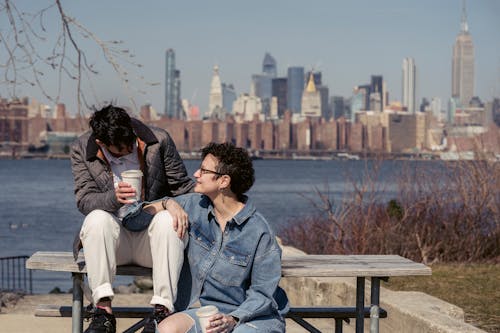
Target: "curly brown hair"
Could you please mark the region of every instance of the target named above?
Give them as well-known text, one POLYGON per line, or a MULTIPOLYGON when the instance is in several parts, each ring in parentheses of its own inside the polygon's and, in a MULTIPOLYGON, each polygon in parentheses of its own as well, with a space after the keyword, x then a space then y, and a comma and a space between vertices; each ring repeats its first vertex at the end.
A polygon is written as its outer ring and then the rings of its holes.
POLYGON ((217 158, 218 164, 216 167, 216 171, 221 174, 230 176, 231 180, 230 188, 233 193, 236 194, 239 200, 243 200, 243 194, 249 190, 255 181, 255 174, 252 161, 247 151, 241 147, 237 147, 230 142, 220 143, 213 142, 201 149, 202 159, 203 159, 210 154, 217 158))

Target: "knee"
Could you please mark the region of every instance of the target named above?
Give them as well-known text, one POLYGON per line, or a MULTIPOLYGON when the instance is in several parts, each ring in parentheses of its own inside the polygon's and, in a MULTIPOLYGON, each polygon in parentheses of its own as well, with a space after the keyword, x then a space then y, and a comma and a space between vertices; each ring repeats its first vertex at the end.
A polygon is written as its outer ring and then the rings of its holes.
POLYGON ((159 234, 163 236, 170 236, 177 235, 173 227, 173 219, 171 215, 168 211, 164 210, 155 214, 151 222, 150 229, 152 233, 159 234))
POLYGON ((116 224, 115 220, 110 213, 103 210, 94 210, 87 215, 84 220, 83 225, 81 230, 83 234, 90 234, 88 233, 97 234, 105 234, 113 231, 116 224))

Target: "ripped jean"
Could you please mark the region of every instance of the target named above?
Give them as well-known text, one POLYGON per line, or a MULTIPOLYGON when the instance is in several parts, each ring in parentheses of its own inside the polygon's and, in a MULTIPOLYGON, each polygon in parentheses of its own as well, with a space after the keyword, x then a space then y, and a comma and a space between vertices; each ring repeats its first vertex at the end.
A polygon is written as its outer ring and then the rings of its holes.
MULTIPOLYGON (((233 329, 232 333, 280 333, 285 332, 285 322, 282 320, 274 316, 270 316, 268 317, 261 317, 245 323, 240 323, 233 329)), ((180 312, 190 316, 194 321, 194 325, 185 333, 202 333, 202 328, 201 330, 200 324, 196 315, 197 308, 193 308, 180 312)))

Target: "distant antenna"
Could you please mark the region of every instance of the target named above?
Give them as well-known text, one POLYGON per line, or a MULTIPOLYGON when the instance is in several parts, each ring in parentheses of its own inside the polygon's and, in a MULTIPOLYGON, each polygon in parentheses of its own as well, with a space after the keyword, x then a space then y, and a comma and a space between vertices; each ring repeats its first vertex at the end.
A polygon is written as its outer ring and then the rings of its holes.
POLYGON ((462 16, 461 21, 461 32, 466 33, 468 33, 467 13, 466 12, 466 0, 463 0, 462 16))

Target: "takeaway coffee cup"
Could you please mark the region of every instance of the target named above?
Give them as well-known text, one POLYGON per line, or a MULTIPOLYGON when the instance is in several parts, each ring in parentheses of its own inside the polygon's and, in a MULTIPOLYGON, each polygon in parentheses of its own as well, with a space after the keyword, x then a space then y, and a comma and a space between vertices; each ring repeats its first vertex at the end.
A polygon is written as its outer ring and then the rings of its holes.
POLYGON ((135 190, 136 194, 135 198, 131 196, 130 200, 140 201, 141 197, 142 182, 142 178, 143 174, 141 170, 128 170, 121 173, 122 181, 127 183, 131 185, 135 190))
POLYGON ((203 306, 199 308, 196 312, 197 317, 198 315, 200 325, 203 333, 206 333, 206 328, 209 324, 209 318, 219 312, 217 307, 212 305, 206 305, 208 306, 203 306))

